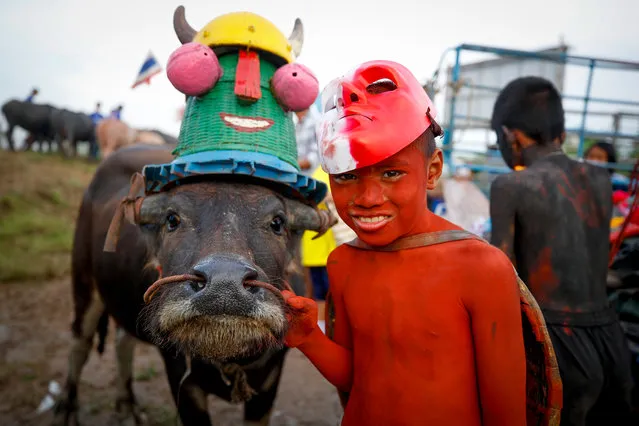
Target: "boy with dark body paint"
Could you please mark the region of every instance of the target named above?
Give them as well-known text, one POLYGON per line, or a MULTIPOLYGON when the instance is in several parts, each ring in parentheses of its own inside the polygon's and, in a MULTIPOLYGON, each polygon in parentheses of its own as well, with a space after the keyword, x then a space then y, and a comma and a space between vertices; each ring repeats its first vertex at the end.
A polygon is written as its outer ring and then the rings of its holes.
POLYGON ((615 312, 609 305, 606 289, 611 211, 611 185, 608 170, 567 158, 561 148, 564 138, 564 113, 559 94, 550 82, 536 77, 515 79, 503 89, 495 103, 492 122, 502 156, 509 167, 524 166, 525 170, 498 176, 492 184, 490 198, 492 229, 491 243, 507 254, 542 309, 557 357, 563 384, 563 406, 560 425, 627 424, 632 384, 628 346, 615 312))

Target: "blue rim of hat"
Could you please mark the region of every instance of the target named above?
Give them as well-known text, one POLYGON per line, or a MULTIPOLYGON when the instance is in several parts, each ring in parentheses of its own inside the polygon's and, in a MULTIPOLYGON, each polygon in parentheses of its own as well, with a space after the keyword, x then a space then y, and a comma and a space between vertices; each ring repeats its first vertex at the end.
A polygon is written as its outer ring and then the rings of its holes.
POLYGON ((305 199, 318 205, 325 197, 328 191, 327 185, 317 180, 302 174, 293 166, 272 155, 260 153, 229 150, 224 151, 209 151, 192 154, 177 158, 170 163, 154 165, 146 165, 142 172, 145 178, 147 194, 161 192, 169 184, 179 185, 181 180, 189 177, 213 175, 242 175, 286 185, 291 188, 305 199))

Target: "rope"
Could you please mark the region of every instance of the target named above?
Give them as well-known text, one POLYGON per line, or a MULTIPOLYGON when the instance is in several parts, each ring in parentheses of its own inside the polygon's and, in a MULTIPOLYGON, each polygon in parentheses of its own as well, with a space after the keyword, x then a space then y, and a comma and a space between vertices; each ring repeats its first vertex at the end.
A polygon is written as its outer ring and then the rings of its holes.
MULTIPOLYGON (((197 275, 187 274, 181 274, 179 275, 175 275, 162 278, 162 277, 157 280, 148 288, 144 294, 144 302, 149 303, 153 297, 161 287, 165 285, 187 281, 204 282, 205 278, 197 275)), ((280 299, 283 304, 285 303, 281 290, 271 284, 262 281, 254 280, 248 280, 243 283, 244 286, 255 287, 261 287, 271 292, 280 299)), ((286 281, 282 281, 284 289, 294 293, 294 292, 290 285, 286 281)))
POLYGON ((107 233, 103 249, 107 252, 115 252, 120 233, 122 222, 125 217, 132 223, 138 223, 141 205, 144 198, 136 195, 145 188, 145 179, 141 174, 136 172, 132 177, 129 192, 121 201, 117 208, 113 217, 107 233))

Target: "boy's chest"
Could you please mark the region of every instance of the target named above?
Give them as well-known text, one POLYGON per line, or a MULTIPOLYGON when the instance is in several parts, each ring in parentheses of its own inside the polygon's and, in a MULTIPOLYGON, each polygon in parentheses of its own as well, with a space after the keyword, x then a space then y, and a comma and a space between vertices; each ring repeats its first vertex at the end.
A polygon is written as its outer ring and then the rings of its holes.
POLYGON ((460 284, 459 277, 450 267, 430 260, 417 261, 409 258, 397 256, 375 256, 352 263, 345 277, 344 286, 344 301, 353 337, 359 340, 370 340, 397 345, 415 339, 427 345, 429 341, 437 341, 443 336, 466 334, 468 327, 468 316, 459 291, 460 284))

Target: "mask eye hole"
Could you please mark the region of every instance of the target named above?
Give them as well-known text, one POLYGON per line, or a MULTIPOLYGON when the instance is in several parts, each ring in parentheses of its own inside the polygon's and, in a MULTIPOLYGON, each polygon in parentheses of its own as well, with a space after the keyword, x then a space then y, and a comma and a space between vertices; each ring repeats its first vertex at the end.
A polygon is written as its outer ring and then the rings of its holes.
POLYGON ((376 95, 381 93, 393 91, 397 89, 397 85, 391 80, 387 78, 383 78, 376 81, 369 85, 368 85, 366 89, 368 93, 376 95))

